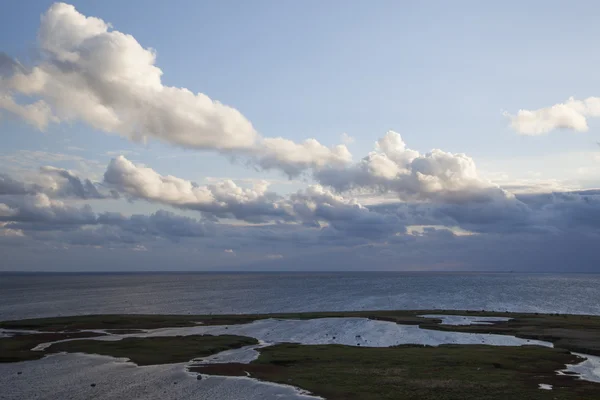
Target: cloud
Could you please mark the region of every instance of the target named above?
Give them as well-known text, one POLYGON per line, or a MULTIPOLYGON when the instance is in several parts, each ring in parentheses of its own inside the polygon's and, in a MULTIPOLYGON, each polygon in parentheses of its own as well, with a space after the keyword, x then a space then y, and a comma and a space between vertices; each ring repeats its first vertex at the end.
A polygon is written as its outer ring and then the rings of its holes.
POLYGON ((260 244, 277 242, 287 258, 286 245, 291 248, 350 247, 374 243, 394 243, 400 245, 409 240, 408 226, 435 227, 434 231, 424 233, 454 237, 456 232, 492 235, 594 235, 600 225, 600 198, 596 190, 564 193, 522 193, 515 196, 480 178, 472 160, 466 156, 437 151, 423 155, 407 148, 399 135, 392 132, 376 142, 374 152, 345 171, 352 180, 343 182, 341 187, 378 193, 394 193, 398 200, 394 203, 363 205, 352 193, 321 185, 312 185, 289 195, 281 196, 268 191, 268 184, 258 181, 251 187, 244 187, 227 180, 202 185, 170 175, 163 175, 148 167, 134 164, 122 156, 112 159, 106 169, 102 186, 79 177, 67 170, 51 167, 41 168, 40 176, 50 179, 52 185, 40 178, 34 183, 23 183, 3 175, 0 181, 0 221, 6 237, 15 232, 41 240, 65 241, 76 244, 99 245, 103 243, 134 243, 161 238, 173 241, 202 238, 220 238, 220 252, 244 247, 244 253, 260 244), (163 210, 151 214, 126 216, 116 213, 94 213, 89 205, 73 205, 74 199, 104 198, 108 187, 134 200, 142 200, 200 212, 201 219, 184 217, 163 210), (379 157, 394 168, 398 174, 381 174, 380 164, 370 162, 379 157), (233 223, 231 219, 242 220, 245 224, 233 223), (423 184, 419 174, 428 177, 423 184))
POLYGON ((520 109, 516 115, 512 115, 508 113, 503 113, 510 121, 510 127, 522 135, 541 135, 557 129, 567 129, 582 132, 588 131, 588 118, 600 116, 600 98, 596 97, 590 97, 583 100, 577 100, 571 97, 564 103, 559 103, 552 106, 535 110, 528 110, 520 109))
POLYGON ((464 154, 454 154, 435 149, 425 155, 407 148, 400 135, 390 130, 385 136, 376 142, 374 151, 355 164, 348 167, 328 167, 315 171, 314 176, 322 184, 331 187, 340 192, 353 190, 360 191, 372 191, 380 193, 395 192, 402 200, 431 200, 443 202, 474 202, 508 198, 512 195, 479 176, 473 159, 464 154))
MULTIPOLYGON (((162 70, 155 65, 156 55, 154 50, 143 47, 133 36, 111 29, 110 25, 98 18, 84 16, 72 6, 64 3, 54 3, 42 17, 38 35, 39 48, 43 54, 40 62, 29 70, 11 67, 15 62, 4 69, 13 72, 0 80, 0 108, 17 115, 42 130, 51 122, 82 121, 99 130, 115 133, 137 142, 155 139, 185 148, 212 150, 227 154, 247 157, 266 169, 277 168, 290 175, 296 175, 305 169, 348 162, 351 157, 345 145, 326 147, 314 139, 298 143, 282 138, 264 138, 259 135, 250 122, 241 112, 201 93, 193 93, 190 89, 167 86, 162 83, 162 70), (16 103, 14 93, 40 99, 30 104, 16 103)), ((2 63, 6 65, 11 62, 4 57, 2 63)))
POLYGON ((342 133, 341 138, 341 142, 344 144, 348 145, 354 143, 355 141, 354 137, 353 137, 346 133, 342 133))
POLYGON ((0 173, 0 195, 20 195, 42 193, 54 198, 69 198, 92 199, 118 198, 118 193, 113 191, 107 194, 105 189, 101 188, 90 180, 80 178, 70 171, 65 169, 48 166, 39 167, 39 174, 34 175, 30 175, 31 180, 27 182, 14 179, 8 175, 0 173))
MULTIPOLYGON (((22 181, 0 174, 0 235, 3 244, 30 240, 82 246, 124 245, 136 252, 153 253, 157 244, 173 246, 185 243, 190 251, 213 250, 216 259, 228 255, 255 253, 259 260, 291 260, 293 252, 328 251, 342 248, 387 259, 394 257, 408 261, 428 258, 429 265, 457 265, 449 261, 465 262, 456 247, 478 255, 470 259, 485 262, 490 253, 507 255, 512 245, 527 253, 542 249, 545 240, 560 248, 561 241, 579 249, 576 242, 590 243, 600 229, 600 196, 595 192, 538 193, 539 187, 522 182, 516 195, 482 177, 471 156, 434 149, 425 154, 409 148, 398 133, 390 131, 375 142, 373 150, 354 163, 346 145, 354 140, 344 133, 338 146, 312 139, 293 141, 284 137, 264 137, 241 112, 202 93, 164 84, 154 50, 144 47, 134 37, 118 31, 99 18, 84 16, 66 3, 56 3, 42 16, 38 37, 40 56, 35 64, 27 67, 0 52, 0 110, 23 119, 42 131, 54 123, 82 122, 100 131, 117 134, 134 142, 154 140, 185 148, 214 151, 232 158, 238 158, 259 169, 281 171, 291 177, 310 171, 316 183, 286 196, 274 194, 263 180, 251 185, 230 180, 211 181, 205 186, 128 161, 119 151, 104 153, 114 157, 104 171, 104 165, 93 167, 104 172, 102 184, 97 175, 43 165, 35 177, 22 181), (146 214, 95 213, 89 205, 81 205, 81 199, 109 199, 119 193, 130 199, 200 212, 198 219, 162 210, 146 214), (366 205, 356 196, 392 196, 395 203, 366 205)), ((514 130, 531 136, 556 129, 588 130, 588 118, 600 116, 600 98, 590 97, 531 111, 522 109, 515 115, 506 114, 514 130)), ((40 162, 89 162, 75 155, 38 152, 20 152, 0 158, 4 168, 41 166, 40 162)), ((544 192, 556 187, 547 185, 544 192)))
POLYGON ((328 165, 344 165, 350 162, 352 157, 345 145, 339 145, 329 148, 323 145, 314 139, 308 139, 299 144, 287 139, 281 138, 265 138, 260 141, 260 146, 255 152, 258 156, 257 162, 263 169, 280 169, 291 177, 296 176, 304 170, 310 168, 318 169, 328 165))
POLYGON ((324 221, 337 232, 347 235, 375 239, 391 235, 405 230, 405 226, 398 220, 396 216, 374 212, 363 206, 354 199, 347 199, 320 186, 311 186, 304 190, 292 195, 290 199, 295 214, 303 223, 312 226, 320 226, 320 221, 324 221))
POLYGON ((0 195, 17 195, 30 194, 34 192, 31 189, 26 187, 26 185, 22 182, 15 180, 9 176, 5 174, 0 174, 0 195))
POLYGON ((136 198, 210 214, 220 218, 234 218, 250 222, 295 222, 320 227, 322 222, 339 232, 350 235, 376 237, 404 230, 394 216, 381 215, 370 211, 355 200, 335 194, 319 185, 313 185, 286 198, 267 191, 268 185, 257 185, 253 188, 242 188, 230 180, 202 186, 177 177, 161 175, 150 168, 136 165, 121 156, 111 160, 104 175, 105 182, 116 190, 136 198))
POLYGON ((16 74, 23 73, 24 69, 21 65, 10 57, 5 52, 0 52, 0 110, 4 110, 19 117, 40 130, 44 130, 50 121, 58 121, 53 117, 51 109, 47 103, 41 100, 25 105, 18 104, 11 95, 9 95, 6 89, 6 83, 7 79, 16 74))
POLYGON ((0 78, 10 76, 16 72, 22 70, 22 66, 5 53, 0 51, 0 78))
POLYGON ((302 269, 337 268, 338 263, 344 263, 342 269, 366 269, 365 265, 377 265, 377 269, 397 269, 398 265, 415 269, 457 268, 485 270, 490 269, 564 269, 555 260, 577 258, 579 269, 595 270, 598 259, 597 252, 590 251, 600 238, 600 195, 597 190, 557 193, 518 195, 515 201, 470 203, 405 202, 367 207, 321 187, 313 186, 285 198, 293 211, 294 223, 247 225, 236 225, 186 217, 162 210, 151 214, 126 216, 118 213, 94 213, 89 206, 73 206, 45 195, 0 195, 0 247, 35 249, 35 254, 47 248, 68 246, 71 251, 77 247, 139 249, 143 246, 148 253, 157 254, 167 251, 192 265, 192 259, 184 253, 191 250, 203 255, 208 252, 221 255, 243 250, 244 257, 229 258, 236 266, 261 260, 275 262, 285 257, 285 268, 302 269), (420 234, 414 235, 415 226, 421 226, 420 234))
MULTIPOLYGON (((345 197, 322 186, 314 185, 285 197, 267 194, 266 186, 250 189, 218 183, 213 185, 199 186, 179 178, 160 175, 150 168, 137 166, 124 159, 127 168, 119 172, 120 185, 117 189, 138 198, 202 212, 206 219, 197 219, 181 216, 162 210, 149 215, 126 216, 116 213, 95 214, 89 205, 74 206, 43 193, 26 194, 18 184, 11 194, 0 195, 0 220, 4 228, 23 231, 72 231, 86 226, 93 227, 98 232, 115 236, 117 227, 119 235, 128 234, 135 236, 176 238, 213 237, 220 231, 230 237, 237 231, 253 236, 253 240, 280 241, 311 246, 321 243, 346 246, 369 242, 392 240, 407 234, 407 227, 422 226, 447 227, 453 231, 463 231, 481 234, 533 234, 550 235, 576 233, 583 234, 595 234, 600 226, 600 196, 597 191, 521 194, 517 196, 465 202, 399 202, 366 207, 355 199, 345 197), (209 216, 239 218, 245 221, 277 224, 263 230, 234 225, 226 229, 224 224, 209 216), (276 225, 288 226, 285 234, 273 230, 276 225), (109 232, 106 227, 115 228, 109 232)), ((87 241, 92 233, 86 233, 87 241)))
MULTIPOLYGON (((20 238, 25 236, 22 230, 9 228, 7 223, 0 223, 0 236, 5 237, 9 237, 13 238, 15 237, 20 238)), ((4 204, 0 204, 0 217, 2 214, 3 208, 4 204)))
POLYGON ((130 150, 118 150, 114 151, 108 151, 103 154, 110 157, 115 157, 121 155, 138 156, 139 154, 140 153, 130 150))
POLYGON ((267 191, 267 185, 258 186, 254 189, 243 188, 229 180, 210 185, 200 186, 190 181, 168 175, 164 176, 147 167, 137 166, 122 156, 111 160, 104 175, 104 181, 117 190, 133 197, 168 205, 210 213, 222 218, 235 218, 255 222, 263 221, 265 216, 274 219, 285 219, 289 214, 278 196, 267 191))
POLYGON ((16 103, 13 97, 3 93, 0 90, 0 110, 3 109, 19 117, 38 129, 44 131, 49 123, 50 122, 58 122, 58 119, 53 116, 50 106, 42 100, 29 104, 24 105, 16 103))
POLYGON ((540 218, 547 224, 558 230, 565 232, 572 232, 576 231, 580 233, 586 232, 593 233, 598 233, 600 226, 600 193, 596 190, 575 192, 555 193, 537 196, 532 196, 524 200, 536 208, 540 218))
POLYGON ((251 188, 242 187, 229 180, 202 185, 173 176, 162 175, 150 168, 133 163, 122 156, 111 160, 105 171, 103 187, 88 180, 80 178, 67 170, 48 166, 41 168, 35 184, 22 183, 5 176, 0 182, 0 188, 7 197, 0 197, 4 219, 0 220, 22 225, 28 229, 53 229, 53 225, 61 229, 81 225, 112 225, 134 234, 148 234, 152 232, 162 232, 169 236, 204 236, 208 230, 206 221, 199 225, 192 220, 181 217, 175 222, 175 216, 157 212, 149 217, 136 216, 126 217, 119 214, 107 213, 96 215, 88 205, 82 207, 69 205, 68 199, 103 199, 116 198, 121 193, 131 198, 167 205, 183 209, 199 211, 205 217, 217 222, 221 219, 235 219, 251 223, 281 223, 298 224, 316 229, 324 234, 323 238, 360 237, 373 240, 404 231, 405 227, 394 214, 388 215, 372 211, 352 198, 347 198, 319 185, 313 185, 284 197, 268 191, 268 182, 256 181, 251 188))
MULTIPOLYGON (((19 212, 18 211, 8 205, 9 204, 0 203, 0 218, 4 217, 5 218, 11 217, 17 214, 19 212)), ((2 226, 5 226, 4 222, 2 226)))
POLYGON ((0 171, 11 174, 14 179, 27 180, 27 182, 35 184, 41 184, 40 179, 47 180, 51 179, 49 174, 39 174, 39 168, 49 165, 53 165, 59 163, 62 165, 68 165, 73 174, 80 176, 85 175, 91 179, 96 177, 99 172, 103 172, 107 162, 101 162, 91 159, 87 159, 78 155, 72 154, 57 153, 42 151, 18 150, 10 153, 0 154, 0 171))
POLYGON ((110 197, 116 197, 116 192, 111 195, 101 194, 95 184, 88 179, 81 179, 71 172, 67 170, 50 166, 45 166, 40 168, 41 173, 56 179, 53 179, 45 182, 49 186, 48 188, 55 196, 62 197, 76 197, 84 199, 100 199, 110 197))
POLYGON ((0 221, 3 229, 19 230, 23 232, 42 231, 71 231, 75 230, 84 236, 77 242, 97 243, 104 239, 109 240, 132 242, 132 239, 124 239, 123 234, 132 234, 138 236, 147 236, 162 237, 175 240, 179 238, 212 236, 216 233, 213 222, 178 215, 164 210, 159 210, 149 215, 134 214, 130 216, 126 216, 119 213, 108 213, 97 214, 93 212, 91 207, 87 204, 80 207, 72 206, 51 198, 44 194, 40 193, 35 195, 15 196, 0 196, 0 221), (119 231, 112 229, 117 227, 119 231))
POLYGON ((0 221, 26 224, 37 229, 54 229, 61 227, 75 226, 96 223, 96 216, 89 205, 78 207, 71 206, 61 201, 52 199, 42 193, 38 193, 34 195, 16 196, 4 196, 0 199, 0 203, 6 211, 0 215, 0 221))
POLYGON ((205 220, 200 220, 175 214, 164 210, 159 210, 149 215, 134 214, 128 217, 117 213, 105 213, 98 215, 97 220, 98 224, 117 226, 125 231, 139 235, 164 236, 170 238, 195 237, 200 237, 211 236, 215 234, 215 227, 212 222, 205 220))

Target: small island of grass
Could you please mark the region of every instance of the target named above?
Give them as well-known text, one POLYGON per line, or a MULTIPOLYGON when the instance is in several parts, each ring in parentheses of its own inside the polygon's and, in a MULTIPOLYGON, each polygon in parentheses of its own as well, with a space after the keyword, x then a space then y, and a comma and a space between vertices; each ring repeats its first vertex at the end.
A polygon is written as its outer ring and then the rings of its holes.
POLYGON ((280 344, 260 349, 260 358, 249 364, 210 364, 191 367, 191 371, 206 374, 233 376, 250 376, 264 381, 293 385, 330 400, 368 400, 391 399, 413 400, 432 399, 441 400, 530 399, 597 400, 600 396, 600 384, 578 380, 574 376, 557 375, 556 370, 563 368, 565 364, 579 362, 578 357, 565 350, 535 346, 503 347, 476 345, 445 345, 437 347, 414 346, 410 345, 385 348, 375 348, 334 345, 312 345, 280 344), (538 389, 540 383, 552 385, 554 389, 549 393, 538 389))
POLYGON ((52 344, 47 350, 49 353, 62 352, 74 353, 79 352, 83 353, 105 355, 120 358, 126 358, 138 365, 150 365, 186 362, 195 358, 209 356, 226 350, 235 349, 250 345, 259 344, 256 339, 242 336, 228 335, 213 336, 209 335, 190 335, 188 336, 151 337, 142 338, 130 337, 115 341, 83 340, 69 341, 52 344))

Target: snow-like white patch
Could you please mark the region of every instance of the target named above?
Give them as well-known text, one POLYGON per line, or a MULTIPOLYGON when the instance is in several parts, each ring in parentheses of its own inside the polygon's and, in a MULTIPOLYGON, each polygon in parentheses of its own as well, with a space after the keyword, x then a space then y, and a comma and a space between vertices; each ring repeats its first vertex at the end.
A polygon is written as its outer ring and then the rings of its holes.
POLYGON ((441 324, 446 325, 490 325, 496 322, 505 322, 511 320, 512 318, 505 317, 487 316, 472 316, 450 315, 446 315, 428 314, 426 315, 419 315, 419 317, 440 319, 442 320, 441 324))
POLYGON ((55 332, 48 332, 33 330, 10 329, 4 329, 0 328, 0 337, 8 337, 17 335, 22 334, 33 334, 52 333, 57 333, 55 332))
POLYGON ((123 337, 142 337, 205 334, 217 335, 230 334, 253 337, 265 343, 272 343, 290 342, 304 344, 341 344, 355 346, 386 347, 404 344, 411 344, 437 346, 443 344, 482 344, 504 346, 537 345, 553 347, 552 343, 543 341, 523 339, 507 335, 483 334, 430 330, 420 328, 413 325, 401 325, 393 322, 372 320, 364 318, 323 318, 307 320, 289 320, 269 319, 259 320, 246 324, 222 326, 202 326, 178 328, 167 328, 152 330, 142 333, 93 338, 97 340, 118 340, 123 337))
POLYGON ((9 331, 3 330, 5 329, 0 329, 0 338, 5 337, 9 337, 13 336, 13 333, 9 331))
POLYGON ((269 345, 264 343, 262 344, 247 346, 241 348, 228 350, 209 356, 193 360, 192 361, 202 364, 211 364, 234 363, 240 363, 247 364, 258 358, 260 354, 256 349, 268 346, 269 345))
POLYGON ((47 349, 52 344, 60 342, 61 341, 55 341, 57 342, 42 343, 37 345, 30 350, 32 351, 43 351, 47 349))
POLYGON ((563 375, 567 372, 574 373, 581 379, 594 382, 600 382, 600 357, 596 356, 578 353, 572 353, 578 356, 584 358, 584 360, 577 364, 567 364, 566 368, 557 372, 559 375, 563 375))
MULTIPOLYGON (((552 343, 536 340, 523 339, 507 335, 468 333, 422 329, 413 325, 401 325, 393 322, 372 320, 364 318, 323 318, 307 320, 264 319, 245 324, 184 327, 155 329, 140 333, 124 334, 94 337, 89 339, 105 341, 113 341, 128 337, 152 337, 198 335, 204 334, 217 335, 228 334, 252 337, 266 344, 289 342, 304 344, 339 344, 355 346, 384 347, 407 344, 438 346, 444 344, 482 344, 500 346, 536 345, 553 347, 552 343)), ((35 349, 47 348, 50 344, 39 344, 35 349)), ((79 339, 68 339, 64 341, 79 339)))
POLYGON ((85 400, 92 398, 100 399, 179 400, 238 400, 242 399, 253 400, 276 399, 303 400, 313 400, 320 399, 291 386, 263 382, 249 378, 205 376, 199 381, 197 375, 187 372, 185 363, 148 366, 138 366, 123 359, 85 354, 55 354, 36 361, 0 364, 0 388, 11 388, 2 392, 3 400, 21 400, 28 399, 49 400, 62 399, 85 400))
MULTIPOLYGON (((309 400, 326 400, 322 397, 318 396, 312 394, 308 391, 289 385, 279 384, 263 381, 259 381, 248 376, 244 377, 226 377, 206 375, 202 375, 203 379, 201 380, 210 382, 212 380, 218 379, 227 381, 227 383, 239 385, 240 384, 251 386, 259 383, 266 395, 261 400, 272 399, 309 400)), ((247 399, 244 394, 243 397, 234 397, 237 399, 247 399)))
POLYGON ((553 386, 549 384, 539 384, 538 387, 539 389, 546 390, 552 390, 553 388, 553 386))

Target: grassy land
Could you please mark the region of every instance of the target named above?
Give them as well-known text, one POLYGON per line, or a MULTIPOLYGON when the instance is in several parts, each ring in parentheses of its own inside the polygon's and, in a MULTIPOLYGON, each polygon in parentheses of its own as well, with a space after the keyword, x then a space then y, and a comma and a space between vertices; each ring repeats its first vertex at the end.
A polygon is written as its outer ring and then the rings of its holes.
POLYGON ((51 333, 29 334, 22 334, 5 338, 0 338, 0 363, 14 362, 39 359, 46 355, 44 351, 31 351, 31 349, 40 344, 61 340, 73 338, 86 338, 90 337, 101 336, 99 333, 85 332, 75 332, 73 333, 51 333))
POLYGON ((202 316, 180 315, 152 315, 133 314, 129 315, 90 315, 47 318, 6 321, 0 322, 0 328, 11 329, 36 330, 51 331, 75 331, 85 329, 122 330, 129 330, 152 329, 171 327, 186 327, 195 326, 199 322, 216 325, 243 323, 250 322, 255 319, 250 316, 235 316, 235 318, 231 318, 227 316, 202 316))
POLYGON ((270 318, 293 319, 306 319, 336 317, 371 317, 375 319, 384 319, 399 323, 415 325, 431 321, 427 319, 416 317, 415 312, 411 311, 360 311, 358 312, 320 312, 298 313, 260 314, 205 315, 148 315, 140 314, 90 315, 29 319, 6 321, 0 321, 0 328, 11 329, 54 331, 75 331, 85 329, 98 329, 109 330, 124 329, 129 330, 152 329, 172 327, 185 327, 194 326, 200 323, 206 325, 227 325, 248 323, 260 319, 270 318))
POLYGON ((48 353, 61 352, 79 352, 91 354, 97 354, 129 359, 137 365, 148 365, 186 362, 198 357, 202 357, 218 353, 226 350, 238 348, 259 343, 256 339, 242 336, 228 335, 213 336, 209 335, 191 335, 189 336, 133 338, 127 338, 117 341, 80 340, 55 343, 48 348, 48 353))
POLYGON ((431 322, 420 324, 421 328, 463 332, 505 334, 530 339, 542 340, 552 342, 555 347, 595 355, 600 355, 600 318, 595 316, 569 315, 520 314, 510 321, 489 325, 446 326, 431 322))
POLYGON ((419 326, 423 328, 450 331, 503 334, 554 342, 556 349, 533 346, 503 347, 471 345, 446 345, 438 347, 406 346, 376 348, 335 345, 314 345, 281 344, 260 349, 261 356, 250 364, 216 364, 191 367, 193 371, 218 375, 250 375, 258 379, 297 386, 329 399, 441 399, 481 400, 494 399, 546 399, 571 400, 600 399, 600 384, 583 381, 571 376, 557 376, 555 371, 579 360, 568 351, 600 355, 600 316, 505 313, 479 311, 421 310, 416 311, 376 311, 233 315, 99 315, 52 318, 0 322, 0 328, 40 330, 45 333, 19 335, 0 339, 0 362, 10 362, 40 358, 46 354, 63 351, 89 353, 128 358, 139 365, 183 362, 227 350, 257 343, 256 339, 232 335, 129 338, 117 341, 79 340, 55 343, 44 352, 33 352, 29 350, 41 343, 77 337, 82 338, 99 334, 80 331, 86 329, 102 329, 108 332, 122 333, 145 329, 194 326, 200 323, 208 325, 246 323, 265 318, 292 319, 306 319, 332 317, 361 317, 419 326), (502 316, 514 318, 509 321, 486 325, 454 326, 440 325, 440 320, 418 317, 423 314, 440 314, 502 316), (554 385, 552 392, 538 389, 539 383, 554 385))
POLYGON ((568 363, 578 362, 567 350, 528 346, 521 347, 467 346, 446 345, 438 347, 402 346, 387 348, 369 348, 335 345, 311 345, 281 344, 261 349, 261 356, 251 364, 217 364, 193 367, 192 371, 220 375, 246 375, 246 371, 253 377, 268 381, 294 385, 331 400, 410 399, 462 400, 513 399, 537 399, 580 400, 600 398, 600 384, 577 380, 570 376, 559 376, 554 372, 568 363), (554 391, 544 391, 537 387, 541 383, 554 385, 554 391))

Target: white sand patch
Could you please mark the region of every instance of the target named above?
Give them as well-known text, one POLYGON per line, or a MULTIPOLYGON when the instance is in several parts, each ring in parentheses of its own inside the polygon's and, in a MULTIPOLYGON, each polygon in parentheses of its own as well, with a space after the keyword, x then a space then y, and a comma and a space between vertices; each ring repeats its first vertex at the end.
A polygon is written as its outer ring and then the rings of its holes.
POLYGON ((247 364, 256 359, 257 359, 260 354, 256 349, 268 346, 268 344, 263 344, 247 346, 237 349, 228 350, 209 356, 192 360, 194 362, 201 364, 210 364, 233 363, 240 363, 247 364))
POLYGON ((584 358, 584 360, 577 364, 568 364, 566 368, 557 372, 560 375, 564 375, 565 372, 576 373, 579 378, 585 380, 595 382, 600 382, 600 357, 598 356, 589 355, 578 353, 572 353, 578 356, 584 358))
MULTIPOLYGON (((151 337, 197 335, 205 334, 216 335, 226 334, 247 336, 255 338, 264 343, 270 344, 288 342, 303 344, 341 344, 354 346, 385 347, 406 344, 438 346, 444 344, 482 344, 500 346, 538 345, 549 347, 553 347, 552 343, 536 340, 523 339, 508 335, 449 332, 423 329, 413 325, 402 325, 386 321, 379 321, 362 318, 321 318, 323 319, 300 320, 270 319, 258 320, 247 324, 185 327, 177 328, 162 328, 140 333, 112 335, 89 338, 94 340, 109 341, 121 340, 126 337, 151 337)), ((47 348, 49 344, 40 344, 36 349, 47 348)), ((68 339, 62 341, 75 340, 79 339, 68 339)))
POLYGON ((446 325, 490 325, 497 322, 505 322, 511 320, 512 318, 505 317, 485 316, 472 316, 450 315, 446 315, 428 314, 426 315, 419 315, 419 317, 440 319, 442 320, 441 324, 446 325))
POLYGON ((355 346, 386 347, 403 344, 411 344, 437 346, 443 344, 482 344, 504 346, 537 345, 549 347, 553 347, 552 343, 543 341, 523 339, 507 335, 483 334, 455 332, 448 332, 423 329, 413 325, 402 325, 386 321, 379 321, 362 318, 323 318, 307 320, 287 320, 269 319, 259 320, 246 324, 223 326, 201 326, 181 328, 169 328, 152 330, 148 332, 114 337, 99 337, 93 339, 100 340, 113 340, 123 337, 138 337, 169 336, 199 334, 211 334, 215 335, 230 334, 253 337, 266 343, 273 343, 290 342, 304 344, 341 344, 355 346))
POLYGON ((187 373, 185 363, 139 367, 125 360, 110 357, 81 354, 56 354, 34 361, 0 364, 0 387, 11 389, 2 392, 3 399, 8 400, 36 399, 41 400, 69 399, 78 400, 96 399, 183 400, 246 400, 282 399, 297 400, 320 399, 319 397, 311 396, 291 386, 262 382, 253 379, 210 376, 198 381, 195 374, 187 373))

